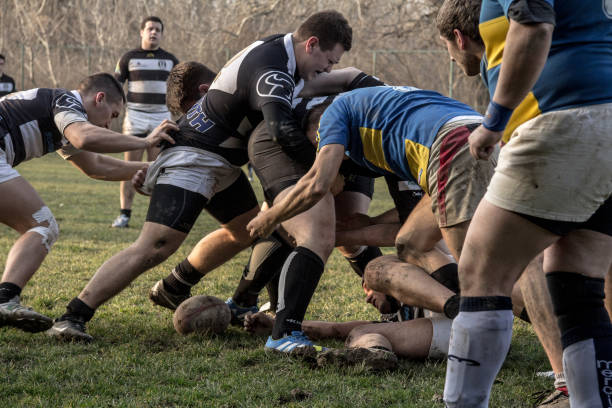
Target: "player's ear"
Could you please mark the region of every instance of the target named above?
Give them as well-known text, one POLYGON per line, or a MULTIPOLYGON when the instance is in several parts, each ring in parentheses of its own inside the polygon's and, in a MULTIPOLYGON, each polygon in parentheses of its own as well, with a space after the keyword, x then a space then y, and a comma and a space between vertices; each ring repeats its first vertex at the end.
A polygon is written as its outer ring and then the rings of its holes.
POLYGON ((310 36, 306 41, 306 45, 305 43, 307 53, 311 53, 313 51, 314 47, 319 45, 319 41, 318 37, 314 36, 310 36))
POLYGON ((198 86, 198 90, 200 94, 201 97, 207 93, 210 86, 210 84, 201 84, 198 86))
POLYGON ((465 50, 467 47, 467 37, 458 29, 453 29, 454 39, 455 42, 459 50, 465 50))
POLYGON ((98 104, 103 103, 105 99, 105 93, 103 92, 97 92, 95 95, 94 99, 97 105, 98 104))

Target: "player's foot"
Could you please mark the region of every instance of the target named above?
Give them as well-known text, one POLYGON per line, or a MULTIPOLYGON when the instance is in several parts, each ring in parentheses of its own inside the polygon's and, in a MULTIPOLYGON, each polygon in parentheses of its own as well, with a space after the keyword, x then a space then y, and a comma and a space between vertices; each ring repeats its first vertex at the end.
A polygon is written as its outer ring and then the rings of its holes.
POLYGON ((47 335, 62 341, 83 342, 90 342, 94 339, 92 336, 86 333, 85 323, 79 320, 74 320, 67 319, 63 320, 56 320, 51 328, 45 332, 47 335))
POLYGON ((124 214, 120 214, 113 222, 110 227, 117 228, 128 228, 130 219, 131 218, 124 214))
POLYGON ((279 339, 275 340, 270 336, 267 341, 264 348, 267 351, 274 351, 286 353, 292 353, 300 349, 308 349, 313 350, 316 352, 327 350, 327 348, 316 345, 310 341, 306 335, 301 331, 292 331, 290 335, 286 335, 279 339))
POLYGON ((318 354, 317 359, 317 365, 321 367, 332 365, 339 366, 351 366, 362 365, 369 370, 378 371, 385 371, 397 369, 398 364, 398 360, 396 355, 387 349, 370 347, 372 348, 355 348, 333 349, 324 351, 318 354))
POLYGON ((568 392, 564 389, 556 389, 551 393, 547 395, 547 391, 539 393, 544 398, 538 398, 536 395, 536 408, 569 408, 570 406, 568 392))
POLYGON ((245 317, 248 313, 257 313, 259 310, 257 306, 244 307, 240 306, 230 297, 225 302, 228 306, 231 312, 231 325, 242 326, 244 325, 245 317))
POLYGON ((149 291, 149 298, 153 304, 172 310, 176 310, 176 309, 180 304, 191 296, 190 292, 183 294, 179 294, 171 293, 165 286, 163 280, 159 280, 149 291))
POLYGON ((21 305, 19 296, 16 296, 7 302, 0 304, 0 327, 7 326, 15 327, 27 332, 33 332, 31 333, 47 330, 53 323, 52 319, 33 310, 32 308, 21 305))
POLYGON ((243 326, 246 331, 256 335, 269 335, 272 331, 274 319, 267 314, 261 311, 256 313, 247 313, 244 317, 244 322, 243 326))

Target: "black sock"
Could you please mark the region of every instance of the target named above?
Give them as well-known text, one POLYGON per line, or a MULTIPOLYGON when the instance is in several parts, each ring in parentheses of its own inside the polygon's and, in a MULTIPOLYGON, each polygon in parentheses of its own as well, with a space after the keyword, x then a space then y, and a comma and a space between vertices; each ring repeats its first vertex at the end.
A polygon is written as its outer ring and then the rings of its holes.
POLYGON ((266 291, 267 289, 270 305, 270 310, 276 312, 278 304, 278 291, 280 275, 280 270, 279 273, 274 276, 271 281, 266 284, 266 291))
POLYGON ((58 321, 69 320, 75 320, 80 321, 84 323, 88 322, 93 316, 95 312, 95 309, 92 309, 77 297, 74 297, 69 303, 66 308, 66 313, 59 318, 58 321))
POLYGON ((345 257, 349 263, 351 267, 359 276, 363 278, 365 269, 368 263, 372 260, 383 255, 381 251, 378 247, 371 246, 367 246, 361 253, 354 257, 345 257))
POLYGON ((520 313, 518 317, 522 320, 528 323, 531 323, 531 321, 530 319, 526 308, 523 308, 520 313))
POLYGON ((430 276, 443 285, 455 293, 459 293, 458 269, 458 265, 455 263, 450 263, 441 267, 435 271, 430 274, 430 276))
POLYGON ((172 272, 167 277, 163 279, 164 287, 170 292, 174 294, 189 294, 192 286, 198 283, 204 275, 192 266, 186 258, 174 268, 172 272))
POLYGON ((272 335, 272 339, 278 339, 294 331, 301 331, 301 324, 312 296, 317 286, 324 269, 324 263, 320 257, 310 250, 304 247, 297 247, 289 256, 283 267, 279 283, 279 303, 272 335))
POLYGON ((19 286, 9 282, 0 283, 0 303, 4 303, 9 302, 13 298, 20 295, 22 290, 19 286))
POLYGON ((280 274, 281 269, 288 255, 292 252, 293 248, 282 240, 274 235, 266 239, 260 239, 255 242, 248 263, 245 267, 240 281, 232 297, 235 303, 242 307, 256 306, 259 293, 274 276, 280 274))
POLYGON ((591 278, 577 273, 557 271, 546 274, 547 283, 560 330, 563 349, 563 366, 572 406, 608 406, 610 400, 608 387, 610 366, 612 362, 612 325, 604 304, 604 279, 591 278))
POLYGON ((120 209, 120 214, 123 215, 127 216, 129 219, 131 216, 131 209, 122 209, 124 208, 120 209))

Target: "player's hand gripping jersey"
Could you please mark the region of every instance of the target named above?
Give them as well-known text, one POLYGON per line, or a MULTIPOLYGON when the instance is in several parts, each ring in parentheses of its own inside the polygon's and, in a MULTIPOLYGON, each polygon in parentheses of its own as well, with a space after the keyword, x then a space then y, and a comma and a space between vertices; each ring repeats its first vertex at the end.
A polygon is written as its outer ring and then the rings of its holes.
POLYGON ((12 94, 0 100, 0 147, 6 154, 7 162, 14 167, 23 161, 29 160, 60 149, 66 149, 66 155, 70 151, 76 150, 63 135, 65 128, 72 123, 87 121, 87 115, 82 103, 81 95, 76 91, 69 91, 62 89, 52 89, 38 88, 12 94))
POLYGON ((196 103, 179 122, 180 134, 175 136, 176 146, 190 146, 207 150, 222 156, 234 165, 243 165, 248 161, 246 145, 251 130, 264 118, 276 140, 291 157, 299 161, 311 161, 314 154, 291 111, 291 100, 303 89, 303 81, 297 74, 296 64, 291 33, 284 35, 276 35, 253 43, 230 60, 220 72, 205 96, 196 103))
POLYGON ((416 181, 427 193, 427 169, 431 147, 441 127, 450 120, 465 117, 473 117, 477 119, 481 116, 467 105, 434 92, 410 87, 396 87, 383 86, 360 89, 341 95, 326 109, 321 118, 318 133, 319 149, 328 144, 344 144, 348 157, 359 165, 379 174, 386 175, 392 174, 403 180, 416 181))
POLYGON ((514 112, 504 133, 503 141, 507 142, 515 129, 521 124, 543 113, 567 108, 612 102, 612 30, 612 2, 607 0, 598 1, 570 0, 538 0, 538 7, 526 7, 524 0, 483 0, 481 10, 479 29, 486 48, 481 67, 482 76, 493 99, 501 66, 505 40, 509 27, 509 18, 521 23, 550 23, 555 25, 550 51, 544 68, 532 90, 514 112))

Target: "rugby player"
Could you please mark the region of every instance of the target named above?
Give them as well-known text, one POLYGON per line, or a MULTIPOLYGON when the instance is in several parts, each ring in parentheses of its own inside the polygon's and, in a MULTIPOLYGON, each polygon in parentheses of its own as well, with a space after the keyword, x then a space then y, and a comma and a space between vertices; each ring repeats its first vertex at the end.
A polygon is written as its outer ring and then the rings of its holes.
MULTIPOLYGON (((461 249, 462 235, 493 171, 495 160, 480 164, 470 157, 467 147, 467 137, 483 118, 466 105, 433 92, 409 87, 376 87, 355 90, 339 96, 325 109, 324 105, 317 113, 315 108, 308 122, 315 124, 321 119, 318 130, 320 151, 311 169, 282 200, 278 200, 269 210, 260 213, 248 226, 253 236, 266 236, 277 224, 318 205, 326 205, 325 197, 337 176, 346 151, 353 164, 374 173, 416 183, 423 189, 425 195, 407 217, 395 239, 399 257, 395 262, 408 261, 420 267, 424 281, 431 283, 430 274, 451 287, 451 296, 456 290, 456 264, 435 245, 443 236, 453 256, 457 259, 461 249)), ((447 302, 426 306, 439 312, 445 309, 448 316, 453 316, 458 305, 458 296, 447 297, 447 302)), ((408 207, 401 202, 396 204, 398 211, 402 212, 408 207)), ((308 133, 314 137, 316 125, 308 133)), ((435 295, 430 299, 441 299, 435 295)), ((333 206, 326 211, 333 212, 333 206)), ((327 229, 326 234, 334 234, 327 229)))
POLYGON ((220 221, 221 228, 204 237, 197 254, 192 254, 175 269, 175 273, 162 282, 164 291, 181 293, 196 283, 206 274, 251 244, 253 240, 246 230, 246 223, 260 211, 255 195, 241 167, 247 160, 246 143, 252 127, 263 120, 286 151, 298 160, 311 160, 311 150, 304 152, 303 145, 309 143, 291 114, 291 99, 304 88, 304 80, 312 80, 332 67, 351 46, 352 31, 345 18, 335 10, 312 14, 294 33, 273 36, 253 43, 228 62, 211 84, 206 94, 179 121, 179 131, 174 136, 177 144, 165 147, 147 173, 146 187, 153 191, 145 224, 136 242, 104 263, 79 295, 70 302, 64 315, 59 318, 49 334, 62 339, 91 341, 92 337, 85 332, 85 323, 90 320, 98 307, 120 291, 142 273, 165 260, 183 241, 203 208, 220 221))
MULTIPOLYGON (((160 48, 164 33, 164 26, 160 17, 148 16, 140 24, 140 47, 129 51, 122 56, 115 67, 115 77, 122 85, 127 81, 128 88, 126 112, 123 124, 123 133, 142 137, 164 120, 172 118, 166 106, 166 80, 171 69, 178 63, 178 59, 172 54, 160 48)), ((134 189, 129 181, 121 181, 120 186, 120 214, 112 223, 113 228, 127 228, 131 215, 131 209, 134 197, 134 189)), ((125 152, 125 160, 132 161, 140 161, 143 156, 144 150, 125 152)), ((154 160, 159 152, 159 148, 154 146, 146 150, 148 162, 154 160)))
POLYGON ((90 76, 81 81, 77 90, 52 89, 38 88, 12 94, 0 99, 0 221, 18 232, 20 236, 9 252, 0 285, 0 326, 13 326, 29 332, 36 332, 48 329, 52 323, 51 319, 19 303, 22 289, 37 270, 58 237, 59 227, 52 213, 33 188, 14 168, 20 163, 55 151, 90 177, 105 180, 128 180, 146 164, 140 163, 131 163, 100 154, 141 149, 157 145, 163 140, 173 141, 166 132, 177 128, 171 121, 163 121, 146 139, 122 135, 108 129, 113 118, 117 117, 123 108, 125 97, 120 85, 111 75, 102 73, 90 76))
MULTIPOLYGON (((612 72, 612 10, 609 2, 526 0, 504 1, 484 0, 481 7, 479 27, 485 50, 481 71, 491 97, 485 122, 470 137, 470 150, 475 158, 487 159, 492 149, 503 137, 512 136, 500 154, 499 164, 471 225, 459 267, 462 292, 460 313, 453 323, 445 389, 445 402, 452 407, 487 407, 491 387, 510 345, 512 325, 510 289, 530 261, 544 250, 543 267, 561 334, 563 365, 572 407, 610 406, 607 368, 612 358, 612 327, 604 306, 604 278, 612 262, 612 213, 610 199, 612 188, 612 140, 609 133, 612 116, 612 83, 606 80, 612 72)), ((470 56, 454 26, 443 34, 455 59, 470 58, 476 71, 478 57, 470 56)), ((453 2, 457 8, 456 19, 465 2, 453 2)))

